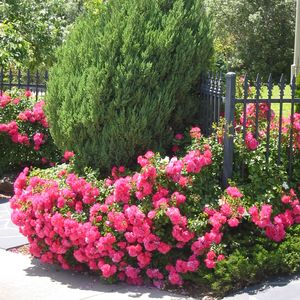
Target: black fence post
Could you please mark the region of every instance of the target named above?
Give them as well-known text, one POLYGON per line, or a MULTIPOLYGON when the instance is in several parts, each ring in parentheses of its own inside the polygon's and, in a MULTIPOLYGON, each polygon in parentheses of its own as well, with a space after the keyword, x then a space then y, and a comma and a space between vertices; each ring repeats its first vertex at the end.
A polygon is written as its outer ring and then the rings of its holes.
POLYGON ((233 147, 234 125, 234 116, 235 104, 236 82, 236 74, 232 72, 226 73, 226 87, 225 110, 225 119, 226 125, 225 123, 224 142, 224 154, 223 169, 222 184, 225 189, 228 185, 228 179, 232 177, 233 167, 233 147))

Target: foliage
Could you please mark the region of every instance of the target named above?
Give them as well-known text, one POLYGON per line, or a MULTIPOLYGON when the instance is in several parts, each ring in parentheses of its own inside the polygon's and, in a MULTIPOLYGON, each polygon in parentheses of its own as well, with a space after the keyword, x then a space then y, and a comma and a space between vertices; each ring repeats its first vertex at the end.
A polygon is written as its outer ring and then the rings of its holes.
POLYGON ((211 50, 211 40, 209 26, 202 0, 151 1, 133 0, 115 0, 106 2, 99 6, 100 14, 89 13, 79 20, 58 55, 58 62, 51 71, 47 97, 46 111, 51 127, 51 132, 55 142, 61 149, 72 149, 76 154, 76 165, 80 168, 87 166, 106 172, 115 164, 131 164, 136 156, 149 148, 157 150, 168 145, 173 131, 190 123, 197 112, 196 98, 193 92, 193 86, 197 82, 199 75, 207 66, 211 50))
POLYGON ((270 276, 283 275, 291 274, 300 270, 300 262, 298 252, 300 244, 300 224, 294 227, 289 229, 285 240, 279 244, 270 242, 266 238, 262 237, 252 236, 253 241, 249 244, 249 235, 245 234, 245 231, 236 232, 232 232, 232 240, 234 240, 232 251, 228 258, 220 262, 213 271, 199 272, 198 277, 194 276, 194 280, 198 283, 209 285, 212 289, 220 295, 236 290, 255 283, 259 283, 270 278, 270 276))
MULTIPOLYGON (((264 145, 263 134, 256 139, 254 134, 255 128, 253 104, 248 104, 247 109, 247 120, 241 112, 235 128, 236 132, 235 140, 237 163, 245 162, 246 176, 238 177, 240 170, 235 169, 234 183, 222 192, 219 183, 220 166, 223 156, 222 134, 223 127, 216 128, 216 133, 207 138, 202 136, 199 128, 193 127, 190 131, 191 143, 181 157, 164 158, 150 151, 138 158, 140 169, 136 172, 131 172, 122 166, 113 168, 111 177, 100 181, 96 179, 97 175, 86 170, 86 179, 75 174, 73 164, 60 166, 49 170, 24 170, 15 183, 15 195, 10 202, 13 209, 12 220, 29 240, 31 253, 46 263, 59 263, 63 268, 81 270, 87 267, 111 281, 119 280, 134 284, 151 283, 160 288, 167 284, 182 286, 187 280, 210 288, 220 295, 262 280, 272 275, 293 273, 300 270, 300 263, 298 255, 300 214, 299 191, 300 174, 296 172, 291 183, 295 189, 287 185, 287 172, 288 164, 283 155, 281 167, 275 159, 278 145, 274 142, 270 144, 270 154, 269 169, 264 166, 265 153, 261 149, 264 145), (246 123, 247 141, 242 142, 240 125, 246 123)), ((294 132, 295 160, 299 165, 300 131, 300 114, 295 114, 294 132)), ((271 112, 265 104, 260 107, 259 115, 261 132, 265 130, 266 114, 271 112)), ((272 134, 278 131, 278 119, 272 114, 272 134)), ((283 130, 283 150, 288 143, 288 131, 283 130)), ((177 152, 180 142, 186 140, 182 134, 176 134, 177 152)), ((283 128, 289 128, 290 124, 284 123, 283 128)))
POLYGON ((214 21, 214 26, 217 43, 226 46, 221 48, 217 47, 215 55, 217 62, 225 56, 221 65, 229 70, 246 70, 248 74, 256 75, 258 73, 262 75, 266 78, 271 71, 275 78, 280 76, 281 73, 288 74, 292 63, 294 39, 295 17, 295 1, 291 0, 258 1, 256 0, 246 1, 240 0, 207 0, 207 5, 211 12, 211 16, 214 21))
POLYGON ((48 129, 48 124, 43 112, 44 100, 36 101, 29 91, 13 90, 5 93, 0 96, 0 151, 1 155, 0 168, 0 174, 11 170, 20 168, 28 163, 38 165, 47 164, 58 160, 58 151, 54 145, 48 129))
MULTIPOLYGON (((299 99, 300 99, 300 73, 299 73, 296 79, 296 88, 297 86, 296 90, 295 97, 299 99)), ((296 105, 296 110, 299 114, 300 113, 300 103, 296 105)))
POLYGON ((37 0, 8 0, 0 3, 0 56, 1 66, 6 68, 11 65, 19 67, 28 67, 32 69, 36 67, 44 67, 48 68, 53 62, 55 49, 61 44, 67 32, 69 25, 73 23, 76 16, 80 13, 81 7, 81 1, 73 0, 66 1, 60 0, 49 0, 45 1, 37 0))

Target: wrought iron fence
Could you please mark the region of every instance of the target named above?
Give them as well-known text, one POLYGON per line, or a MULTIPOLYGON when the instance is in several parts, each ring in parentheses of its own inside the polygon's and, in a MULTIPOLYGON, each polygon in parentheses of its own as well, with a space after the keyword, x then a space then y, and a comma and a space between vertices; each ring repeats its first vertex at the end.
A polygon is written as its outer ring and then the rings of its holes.
MULTIPOLYGON (((271 123, 272 115, 272 104, 279 103, 279 112, 277 142, 278 147, 277 152, 277 163, 280 165, 283 151, 287 152, 288 162, 288 174, 291 179, 293 172, 293 165, 294 149, 293 145, 294 139, 293 130, 294 120, 295 104, 300 103, 300 99, 295 97, 296 87, 296 78, 293 77, 290 84, 290 95, 285 95, 286 81, 285 77, 282 75, 278 84, 279 92, 279 98, 272 98, 274 85, 270 74, 266 87, 268 96, 264 98, 261 97, 262 83, 260 76, 257 76, 253 86, 254 92, 250 98, 249 93, 249 81, 246 75, 244 78, 240 97, 236 97, 236 74, 231 72, 226 74, 225 79, 225 88, 222 90, 222 80, 220 75, 209 75, 202 81, 201 90, 201 99, 202 107, 204 107, 202 117, 204 117, 203 126, 204 133, 208 134, 212 132, 212 123, 218 123, 224 106, 225 129, 223 143, 224 141, 224 155, 222 181, 224 186, 228 186, 228 180, 233 176, 234 156, 234 137, 235 133, 234 124, 236 123, 235 114, 238 104, 242 112, 243 118, 241 126, 243 142, 246 142, 247 128, 246 124, 247 120, 247 108, 250 103, 254 106, 254 122, 253 127, 255 131, 253 135, 256 140, 259 136, 259 111, 260 105, 264 104, 268 106, 266 120, 267 124, 265 142, 265 155, 266 159, 265 163, 268 164, 270 156, 271 123), (283 145, 282 141, 283 135, 283 104, 290 104, 290 123, 288 135, 288 149, 282 149, 283 145)), ((244 166, 241 166, 241 176, 243 176, 244 166)))
MULTIPOLYGON (((291 93, 289 98, 284 97, 286 81, 283 75, 278 83, 279 91, 279 97, 276 99, 272 98, 274 84, 270 75, 267 84, 267 91, 268 97, 262 99, 261 94, 262 83, 259 75, 254 83, 254 96, 249 98, 249 80, 245 75, 242 91, 242 97, 236 97, 236 74, 231 72, 223 78, 221 74, 209 74, 201 79, 200 96, 202 111, 200 119, 203 133, 207 135, 211 134, 213 129, 213 124, 219 124, 220 118, 223 114, 226 122, 224 137, 224 155, 222 181, 225 187, 228 183, 228 179, 232 178, 233 171, 234 151, 234 133, 235 113, 237 105, 241 105, 244 117, 242 125, 242 137, 245 142, 247 132, 246 123, 247 105, 252 103, 255 107, 255 130, 254 137, 257 138, 259 134, 259 105, 265 103, 269 108, 267 116, 266 145, 266 162, 267 164, 270 156, 270 141, 271 111, 272 104, 279 103, 278 149, 277 154, 277 162, 281 163, 282 147, 282 134, 283 126, 282 122, 283 110, 283 106, 286 102, 290 104, 291 122, 291 129, 294 122, 295 103, 300 103, 300 99, 295 97, 296 86, 294 77, 290 83, 291 93)), ((40 73, 36 71, 33 75, 30 71, 24 72, 20 70, 10 70, 6 73, 2 68, 0 71, 0 95, 6 90, 14 87, 29 90, 38 98, 46 93, 46 85, 48 78, 48 72, 40 73)), ((290 128, 289 137, 289 142, 288 157, 289 165, 288 170, 289 176, 292 176, 293 166, 293 132, 290 128)))
POLYGON ((46 83, 48 80, 48 71, 41 73, 37 71, 33 73, 29 71, 23 72, 19 69, 14 70, 10 68, 6 73, 3 68, 0 71, 0 95, 2 95, 3 91, 11 89, 15 87, 16 88, 30 90, 37 98, 44 95, 46 91, 46 83))
POLYGON ((208 73, 207 76, 203 76, 201 82, 200 93, 200 97, 201 103, 200 101, 201 109, 201 114, 200 118, 201 128, 203 134, 207 135, 211 134, 212 130, 212 126, 214 123, 218 125, 221 115, 224 110, 224 106, 223 99, 224 101, 223 88, 223 79, 221 73, 217 74, 212 74, 208 73))

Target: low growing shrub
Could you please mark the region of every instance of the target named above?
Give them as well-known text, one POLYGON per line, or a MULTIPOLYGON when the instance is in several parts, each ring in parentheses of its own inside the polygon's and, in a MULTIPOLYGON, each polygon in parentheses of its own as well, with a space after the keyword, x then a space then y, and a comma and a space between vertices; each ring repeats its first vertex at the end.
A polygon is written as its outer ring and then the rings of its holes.
MULTIPOLYGON (((298 257, 300 213, 299 188, 300 176, 296 171, 291 181, 287 181, 288 164, 286 160, 289 142, 289 128, 294 136, 293 152, 295 165, 299 163, 300 114, 294 114, 294 127, 285 119, 282 134, 282 165, 277 164, 277 148, 276 137, 278 118, 272 117, 272 134, 274 138, 271 144, 268 168, 264 167, 265 157, 264 138, 266 106, 261 106, 259 111, 261 133, 256 139, 253 132, 255 128, 251 115, 253 108, 250 103, 248 117, 246 121, 247 137, 245 143, 241 137, 241 126, 244 122, 242 114, 236 124, 235 149, 236 162, 244 164, 245 176, 241 177, 239 168, 235 168, 233 180, 228 188, 222 190, 219 183, 220 167, 223 157, 222 132, 222 124, 209 139, 202 136, 199 128, 195 127, 190 130, 192 142, 182 156, 163 157, 150 151, 137 159, 140 169, 133 173, 122 166, 113 168, 111 177, 99 181, 93 172, 87 171, 85 178, 74 174, 74 165, 63 165, 47 170, 25 169, 15 182, 15 196, 11 199, 12 219, 29 241, 31 253, 46 263, 59 263, 63 268, 80 270, 87 268, 99 273, 103 277, 111 281, 119 280, 134 284, 150 282, 159 288, 169 284, 182 286, 186 280, 205 286, 210 286, 219 295, 264 279, 268 276, 293 273, 300 270, 300 262, 298 257)), ((179 133, 176 137, 176 151, 185 137, 179 133)))
POLYGON ((48 164, 51 162, 57 161, 59 153, 54 145, 48 129, 48 124, 43 109, 45 104, 43 100, 36 101, 31 95, 30 91, 14 90, 12 91, 3 93, 0 97, 0 151, 1 155, 0 166, 0 174, 15 169, 19 169, 25 165, 32 164, 37 165, 48 164))

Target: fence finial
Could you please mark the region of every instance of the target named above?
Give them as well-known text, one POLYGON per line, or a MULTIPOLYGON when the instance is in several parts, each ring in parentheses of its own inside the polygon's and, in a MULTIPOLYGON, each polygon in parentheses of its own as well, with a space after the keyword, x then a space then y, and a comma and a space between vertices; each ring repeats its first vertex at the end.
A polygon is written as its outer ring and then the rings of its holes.
POLYGON ((257 74, 256 80, 254 84, 256 91, 256 98, 258 98, 259 99, 261 91, 260 92, 261 88, 261 78, 260 74, 257 74))
POLYGON ((280 98, 283 98, 286 85, 286 80, 284 74, 281 74, 280 80, 278 84, 280 92, 280 98))
POLYGON ((248 75, 246 74, 245 73, 243 85, 244 93, 244 98, 247 99, 249 94, 249 88, 248 75))
POLYGON ((297 76, 293 75, 290 86, 291 88, 291 92, 293 98, 295 96, 296 88, 296 77, 297 76))
POLYGON ((268 79, 267 85, 268 91, 268 99, 271 99, 272 98, 273 88, 273 84, 272 75, 270 72, 268 79))

